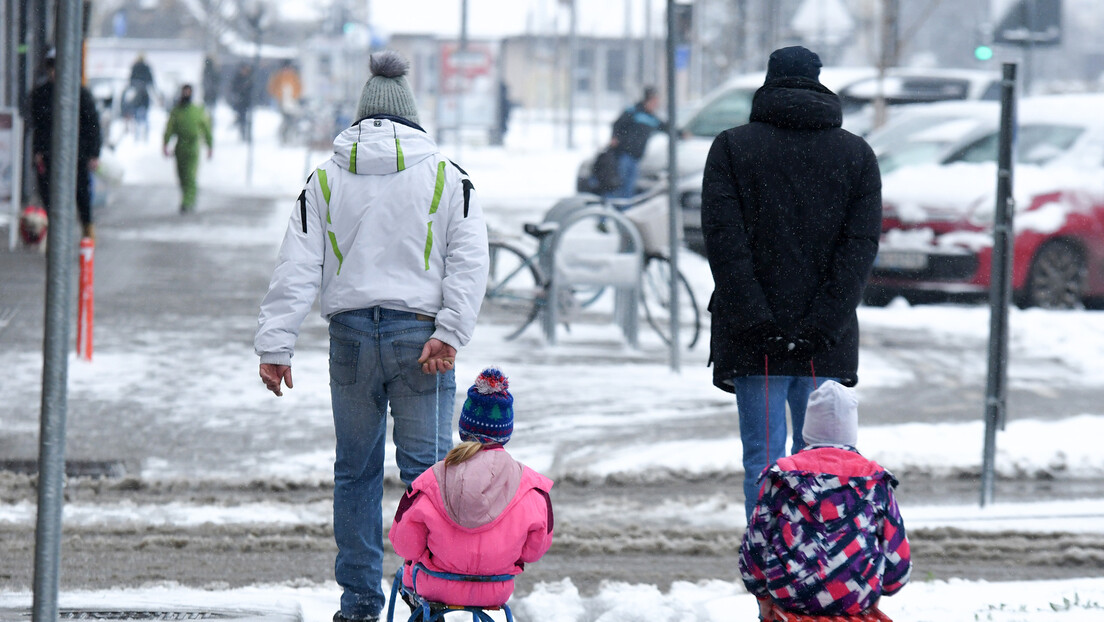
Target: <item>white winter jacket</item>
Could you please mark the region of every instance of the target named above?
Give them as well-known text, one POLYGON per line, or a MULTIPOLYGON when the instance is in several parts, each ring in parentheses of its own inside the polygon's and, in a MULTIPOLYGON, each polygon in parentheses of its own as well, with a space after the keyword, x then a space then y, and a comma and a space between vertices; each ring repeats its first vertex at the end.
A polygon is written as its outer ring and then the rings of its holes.
POLYGON ((262 302, 254 345, 262 363, 289 365, 299 328, 321 290, 321 313, 327 320, 337 313, 377 306, 436 317, 433 337, 458 349, 470 340, 485 290, 488 270, 488 250, 486 228, 478 201, 466 174, 440 154, 436 144, 424 131, 389 117, 371 117, 345 130, 334 141, 334 156, 310 175, 290 218, 269 289, 262 302))

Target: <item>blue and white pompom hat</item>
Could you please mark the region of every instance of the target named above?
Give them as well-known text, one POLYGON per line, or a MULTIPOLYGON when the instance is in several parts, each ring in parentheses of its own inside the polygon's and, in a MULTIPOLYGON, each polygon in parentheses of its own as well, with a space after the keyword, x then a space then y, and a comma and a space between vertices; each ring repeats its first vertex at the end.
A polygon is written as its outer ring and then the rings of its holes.
POLYGON ((495 443, 503 445, 509 441, 513 431, 513 398, 508 389, 508 379, 498 368, 488 367, 481 372, 474 384, 467 390, 467 398, 462 408, 459 420, 459 433, 462 441, 474 441, 486 444, 495 443))

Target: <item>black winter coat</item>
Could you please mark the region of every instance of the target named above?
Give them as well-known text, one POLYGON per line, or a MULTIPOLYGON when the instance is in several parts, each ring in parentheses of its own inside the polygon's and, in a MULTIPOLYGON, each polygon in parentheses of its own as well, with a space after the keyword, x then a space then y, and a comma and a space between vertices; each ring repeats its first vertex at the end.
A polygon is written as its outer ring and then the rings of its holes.
POLYGON ((816 81, 803 78, 782 78, 764 85, 754 96, 750 123, 724 131, 713 141, 703 177, 702 222, 706 252, 716 285, 709 306, 712 316, 711 357, 715 385, 731 393, 733 377, 773 375, 836 377, 849 387, 857 383, 859 329, 856 310, 876 256, 881 224, 881 179, 875 155, 863 139, 841 129, 842 114, 838 97, 816 81), (778 353, 765 360, 765 349, 754 328, 772 320, 789 338, 811 329, 825 338, 811 358, 778 353))
MULTIPOLYGON (((51 146, 53 118, 53 81, 46 81, 34 88, 29 95, 27 102, 27 114, 28 124, 32 132, 32 148, 35 153, 41 153, 49 159, 51 152, 51 146)), ((99 116, 94 98, 89 90, 82 86, 79 91, 78 136, 78 160, 84 162, 99 157, 102 147, 102 136, 99 121, 99 116)))

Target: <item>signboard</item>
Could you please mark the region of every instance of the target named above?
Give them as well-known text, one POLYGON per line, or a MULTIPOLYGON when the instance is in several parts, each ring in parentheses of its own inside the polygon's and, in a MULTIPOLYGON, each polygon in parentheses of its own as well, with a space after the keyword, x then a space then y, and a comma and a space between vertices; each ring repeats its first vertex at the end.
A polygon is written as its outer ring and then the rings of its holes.
POLYGON ((449 94, 460 93, 470 93, 478 83, 491 81, 494 71, 494 54, 489 45, 478 43, 468 43, 462 51, 458 43, 446 43, 441 45, 441 92, 449 94))
POLYGON ((1053 46, 1061 44, 1062 27, 1061 22, 1061 0, 1016 0, 999 15, 993 34, 993 42, 1001 44, 1044 46, 1053 46))
POLYGON ((436 113, 436 123, 439 128, 459 129, 464 128, 492 131, 498 126, 496 116, 498 93, 495 52, 489 44, 478 42, 468 42, 462 51, 458 42, 441 43, 440 52, 439 96, 436 113))
POLYGON ((22 144, 21 121, 16 110, 0 107, 0 224, 6 224, 8 228, 10 250, 15 248, 21 204, 21 189, 20 185, 22 144))

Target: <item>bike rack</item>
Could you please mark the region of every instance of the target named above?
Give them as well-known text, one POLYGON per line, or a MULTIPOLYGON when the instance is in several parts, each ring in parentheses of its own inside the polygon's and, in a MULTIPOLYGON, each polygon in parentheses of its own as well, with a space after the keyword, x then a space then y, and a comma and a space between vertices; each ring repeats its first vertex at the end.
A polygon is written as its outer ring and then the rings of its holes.
POLYGON ((542 315, 542 325, 547 342, 554 345, 556 341, 556 328, 559 321, 559 303, 562 289, 577 285, 594 285, 615 287, 613 316, 631 347, 638 348, 638 306, 644 257, 644 245, 640 233, 632 222, 619 212, 599 204, 584 196, 570 202, 562 202, 550 210, 544 221, 558 224, 555 232, 541 245, 541 266, 549 277, 548 296, 542 315), (590 249, 585 252, 567 252, 562 247, 564 236, 573 226, 587 220, 605 223, 619 235, 616 250, 590 249))

